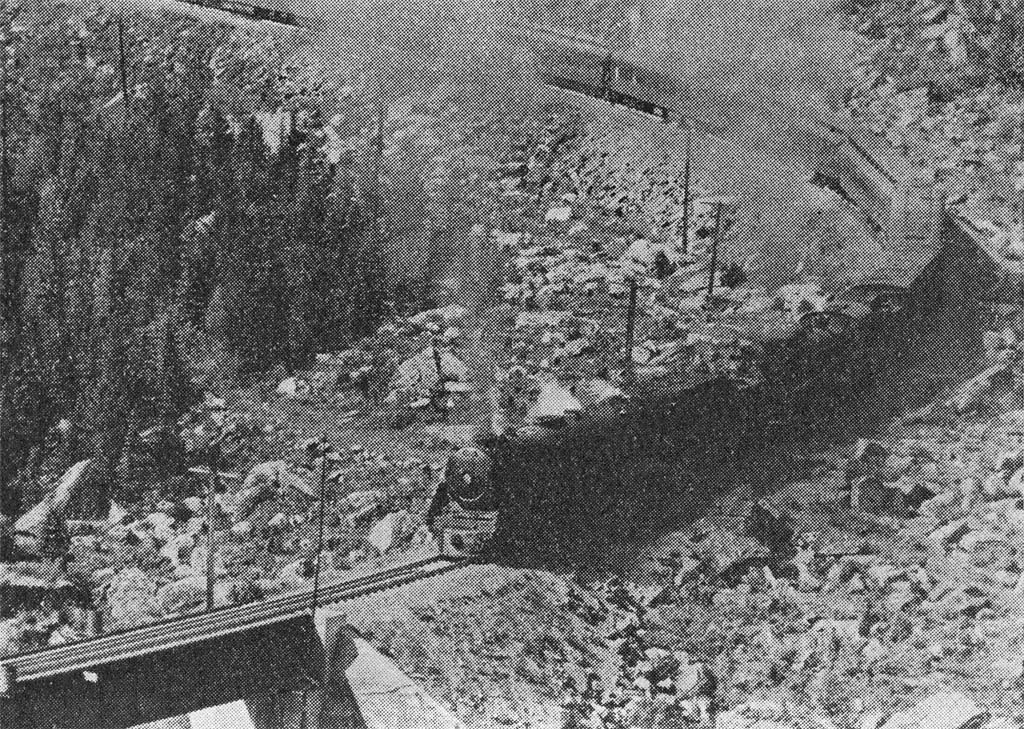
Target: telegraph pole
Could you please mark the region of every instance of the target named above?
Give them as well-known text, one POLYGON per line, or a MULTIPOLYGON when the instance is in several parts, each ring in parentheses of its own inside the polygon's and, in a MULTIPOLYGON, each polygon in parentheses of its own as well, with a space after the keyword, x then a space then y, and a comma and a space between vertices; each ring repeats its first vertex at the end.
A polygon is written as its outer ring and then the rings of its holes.
POLYGON ((721 240, 724 201, 719 200, 716 205, 714 233, 712 244, 711 256, 709 268, 709 276, 706 299, 706 304, 710 304, 714 293, 715 274, 716 274, 718 254, 721 240))
POLYGON ((9 48, 12 42, 11 33, 11 16, 7 0, 1 0, 0 11, 3 15, 0 36, 0 302, 2 318, 6 320, 8 313, 8 300, 12 293, 7 290, 9 283, 7 275, 10 266, 11 247, 9 237, 10 193, 10 164, 9 153, 10 101, 9 97, 10 75, 9 67, 10 63, 9 48))
POLYGON ((328 456, 330 449, 325 435, 317 445, 317 450, 320 457, 320 469, 319 496, 320 500, 318 518, 318 533, 314 573, 314 581, 311 600, 311 614, 314 619, 318 605, 318 594, 320 579, 325 527, 325 517, 328 456))
POLYGON ((637 312, 637 306, 638 290, 639 286, 637 278, 635 276, 630 279, 629 284, 630 285, 627 315, 626 341, 624 374, 627 381, 632 381, 634 372, 632 352, 634 344, 635 324, 637 312))
POLYGON ((684 189, 682 226, 683 232, 683 253, 689 253, 689 244, 688 233, 690 218, 691 173, 692 131, 692 125, 686 120, 686 134, 684 167, 683 184, 684 189))
POLYGON ((210 471, 206 496, 207 545, 206 566, 206 611, 212 611, 215 603, 215 550, 216 546, 215 537, 215 498, 218 482, 218 475, 217 471, 220 452, 220 444, 219 440, 211 444, 210 459, 210 471))
POLYGON ((126 63, 125 33, 123 15, 119 14, 117 21, 119 56, 120 79, 124 104, 126 112, 129 104, 128 81, 126 63))
POLYGON ((220 440, 219 438, 210 445, 209 460, 209 466, 204 466, 189 468, 188 472, 206 478, 207 487, 205 493, 205 508, 207 525, 206 546, 206 611, 212 610, 214 606, 216 575, 215 555, 216 551, 215 528, 216 494, 220 487, 220 478, 226 478, 240 481, 244 479, 241 474, 230 472, 221 472, 217 469, 220 459, 220 440))

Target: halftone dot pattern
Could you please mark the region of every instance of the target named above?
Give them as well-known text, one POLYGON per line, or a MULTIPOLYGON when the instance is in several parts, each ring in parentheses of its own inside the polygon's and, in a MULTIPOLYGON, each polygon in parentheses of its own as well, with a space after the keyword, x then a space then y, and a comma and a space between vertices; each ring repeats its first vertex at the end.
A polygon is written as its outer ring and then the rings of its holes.
MULTIPOLYGON (((870 112, 881 94, 855 86, 855 67, 871 47, 840 3, 811 0, 486 1, 163 0, 157 7, 198 17, 205 31, 154 17, 146 0, 125 0, 102 53, 120 95, 103 103, 95 118, 127 128, 147 100, 142 65, 176 65, 174 46, 191 33, 195 49, 209 44, 213 87, 195 130, 214 157, 218 139, 248 140, 236 215, 257 208, 260 163, 274 171, 289 135, 302 134, 325 178, 279 194, 261 226, 305 199, 323 227, 361 226, 337 271, 352 278, 342 311, 367 329, 329 351, 265 350, 266 366, 245 373, 240 354, 194 330, 232 330, 222 308, 233 305, 266 325, 248 355, 287 330, 328 337, 293 311, 322 311, 295 292, 316 278, 292 248, 251 268, 231 263, 256 283, 241 305, 212 284, 186 329, 148 322, 135 333, 162 341, 161 360, 185 355, 209 392, 179 423, 196 443, 258 441, 207 459, 202 446, 189 445, 218 475, 112 526, 138 556, 111 574, 89 620, 110 622, 108 636, 0 661, 23 686, 9 701, 15 729, 63 720, 182 729, 519 726, 794 726, 858 719, 855 701, 878 695, 886 713, 911 701, 882 677, 941 670, 952 657, 929 645, 923 667, 897 661, 912 635, 900 612, 926 603, 958 626, 999 608, 986 586, 937 584, 919 569, 963 539, 983 488, 960 484, 962 502, 936 505, 933 481, 953 472, 947 453, 922 455, 929 426, 954 432, 965 417, 1018 407, 1016 318, 1024 277, 975 213, 950 205, 926 113, 887 138, 870 112), (910 519, 926 501, 944 523, 918 543, 901 537, 896 519, 910 519), (739 614, 764 628, 739 640, 724 627, 739 614), (930 458, 933 480, 908 486, 909 472, 930 458), (409 281, 412 312, 382 282, 409 281), (857 669, 853 675, 814 674, 818 660, 857 669), (276 299, 275 275, 306 309, 276 299), (767 699, 727 713, 754 687, 767 699), (807 706, 785 705, 783 688, 807 698, 807 706), (161 672, 151 692, 140 691, 146 670, 161 672), (81 681, 95 667, 104 696, 81 681), (211 564, 213 613, 203 612, 211 564), (844 622, 814 612, 853 610, 844 622), (469 502, 501 506, 476 514, 469 502)), ((210 245, 218 220, 194 199, 186 231, 196 290, 221 259, 210 245)), ((981 726, 985 712, 967 698, 935 693, 915 727, 953 716, 960 728, 981 726)), ((96 270, 126 275, 158 258, 130 247, 96 258, 96 270)), ((65 549, 58 493, 40 513, 46 554, 65 549)), ((969 543, 969 558, 1002 568, 986 584, 1020 575, 1010 556, 969 543)), ((127 286, 124 305, 142 308, 172 294, 127 286)), ((950 670, 945 684, 993 700, 977 683, 950 670)), ((129 186, 99 193, 131 209, 129 186)))

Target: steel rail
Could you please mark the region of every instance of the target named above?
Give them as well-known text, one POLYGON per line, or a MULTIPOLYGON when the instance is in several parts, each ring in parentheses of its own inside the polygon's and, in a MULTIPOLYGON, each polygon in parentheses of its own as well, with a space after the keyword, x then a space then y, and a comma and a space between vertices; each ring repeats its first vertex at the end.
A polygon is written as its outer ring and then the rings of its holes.
MULTIPOLYGON (((222 608, 210 612, 178 618, 80 642, 18 655, 0 661, 0 665, 13 669, 15 680, 21 682, 92 668, 100 665, 254 628, 308 612, 312 591, 305 590, 245 605, 222 608)), ((442 574, 466 566, 470 561, 448 562, 438 558, 430 558, 358 578, 334 583, 320 588, 321 604, 330 604, 346 601, 442 574)))

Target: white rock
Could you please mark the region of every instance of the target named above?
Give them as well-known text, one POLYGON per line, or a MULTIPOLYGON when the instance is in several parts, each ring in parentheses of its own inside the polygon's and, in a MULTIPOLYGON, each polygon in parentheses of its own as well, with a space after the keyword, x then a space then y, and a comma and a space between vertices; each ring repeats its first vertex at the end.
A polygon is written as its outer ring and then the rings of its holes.
POLYGON ((387 515, 374 525, 367 536, 367 541, 381 553, 385 553, 393 543, 396 523, 395 514, 392 513, 387 515))
POLYGON ((203 605, 205 601, 206 583, 205 577, 197 575, 173 582, 163 586, 157 591, 156 600, 162 612, 166 614, 173 614, 185 612, 203 605))
POLYGON ((549 209, 545 216, 545 220, 549 222, 559 222, 564 223, 568 221, 572 215, 572 211, 571 207, 563 207, 549 209))
POLYGON ((107 522, 112 525, 117 524, 122 524, 127 519, 129 515, 128 511, 121 506, 115 501, 111 500, 107 522))
POLYGON ((940 693, 934 695, 903 712, 898 713, 892 717, 883 725, 881 729, 968 729, 978 726, 989 714, 976 704, 973 700, 962 694, 956 693, 940 693))
POLYGON ((276 389, 276 394, 286 397, 294 397, 308 391, 308 384, 296 377, 292 376, 286 378, 280 382, 276 389))
POLYGON ((770 702, 749 702, 717 716, 715 722, 715 729, 795 729, 796 725, 786 708, 782 705, 770 702))

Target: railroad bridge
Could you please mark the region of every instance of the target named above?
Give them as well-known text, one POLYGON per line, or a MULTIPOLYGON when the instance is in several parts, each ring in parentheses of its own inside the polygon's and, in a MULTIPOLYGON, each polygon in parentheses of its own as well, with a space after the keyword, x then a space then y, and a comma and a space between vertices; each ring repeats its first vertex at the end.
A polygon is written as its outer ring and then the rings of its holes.
POLYGON ((348 627, 341 605, 368 595, 437 576, 465 567, 464 563, 426 559, 323 587, 316 594, 306 591, 240 606, 229 607, 8 658, 0 662, 0 725, 7 729, 118 729, 188 715, 192 729, 223 729, 224 713, 218 718, 203 711, 216 706, 235 710, 230 729, 278 729, 284 726, 335 729, 386 727, 459 727, 458 721, 348 627))

